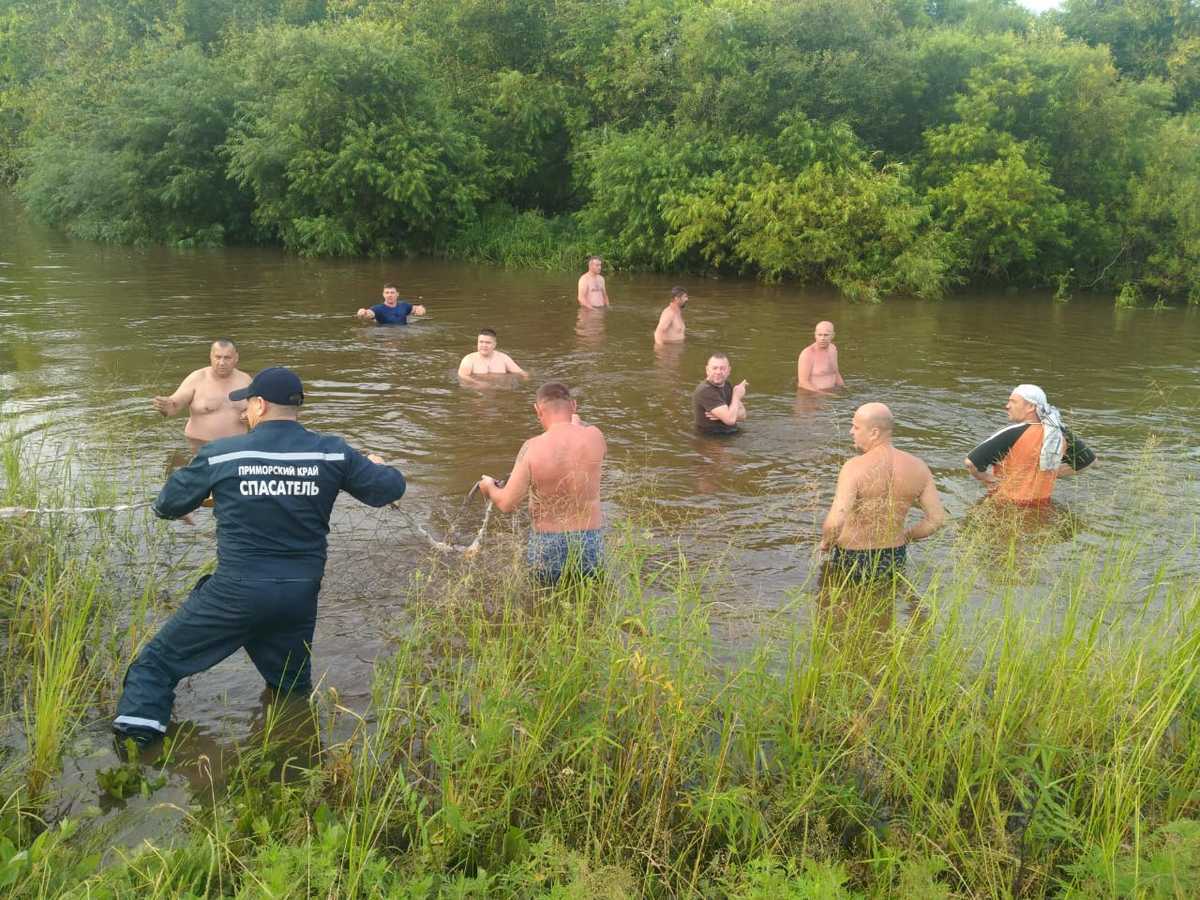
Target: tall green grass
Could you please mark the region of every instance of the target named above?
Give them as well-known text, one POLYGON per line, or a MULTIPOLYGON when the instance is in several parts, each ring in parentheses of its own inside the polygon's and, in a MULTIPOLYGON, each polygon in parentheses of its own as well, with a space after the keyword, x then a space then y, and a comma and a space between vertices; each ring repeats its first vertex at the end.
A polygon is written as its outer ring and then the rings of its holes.
MULTIPOLYGON (((110 698, 127 661, 125 637, 114 625, 127 622, 134 633, 154 602, 160 584, 158 567, 141 567, 140 560, 161 556, 161 542, 146 527, 147 512, 129 514, 95 513, 84 517, 34 512, 0 519, 0 716, 9 752, 0 759, 0 789, 5 799, 0 811, 0 832, 16 843, 32 839, 44 826, 43 813, 52 806, 51 783, 59 773, 63 751, 82 723, 110 698), (135 578, 128 575, 131 564, 142 569, 135 578)), ((0 507, 49 508, 102 506, 125 502, 111 482, 81 474, 76 460, 69 456, 51 464, 34 464, 42 448, 24 446, 13 437, 0 437, 0 507)))
MULTIPOLYGON (((286 714, 304 727, 285 727, 276 718, 240 748, 234 776, 206 792, 183 833, 132 850, 105 850, 105 828, 53 822, 0 843, 0 882, 27 896, 660 897, 1180 897, 1200 894, 1200 594, 1194 533, 1170 548, 1129 531, 1064 552, 1061 537, 1005 543, 994 520, 957 528, 945 566, 911 572, 920 590, 873 596, 803 584, 781 611, 760 616, 754 636, 732 647, 713 638, 733 598, 711 594, 715 573, 662 551, 643 525, 612 528, 610 579, 541 593, 528 586, 501 538, 477 561, 429 567, 403 588, 408 610, 393 654, 377 663, 370 707, 350 711, 329 686, 286 714)), ((76 657, 27 651, 4 670, 74 709, 113 694, 129 644, 88 667, 76 657)), ((67 569, 45 570, 44 583, 61 586, 54 602, 86 621, 106 599, 88 596, 67 569)), ((45 780, 52 754, 29 751, 20 766, 45 780)), ((1146 481, 1129 482, 1129 503, 1148 503, 1146 481)), ((60 736, 79 726, 78 714, 53 718, 60 736)), ((33 623, 30 628, 50 636, 82 633, 33 623)), ((39 608, 28 596, 15 609, 39 608)))

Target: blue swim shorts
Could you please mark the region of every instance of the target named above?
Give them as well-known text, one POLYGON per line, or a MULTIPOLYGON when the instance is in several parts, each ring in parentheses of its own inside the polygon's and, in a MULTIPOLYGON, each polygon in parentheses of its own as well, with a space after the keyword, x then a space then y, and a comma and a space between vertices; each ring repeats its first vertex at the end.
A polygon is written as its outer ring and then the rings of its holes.
POLYGON ((555 584, 567 573, 589 578, 599 574, 603 563, 603 533, 600 528, 579 531, 557 532, 545 532, 531 531, 527 551, 527 561, 537 580, 547 586, 555 584))

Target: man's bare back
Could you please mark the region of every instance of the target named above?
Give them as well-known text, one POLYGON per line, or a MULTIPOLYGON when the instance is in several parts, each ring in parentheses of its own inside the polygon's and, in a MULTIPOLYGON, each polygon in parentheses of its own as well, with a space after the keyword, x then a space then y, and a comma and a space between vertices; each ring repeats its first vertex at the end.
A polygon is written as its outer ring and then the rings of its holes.
POLYGON ((588 262, 589 268, 578 280, 577 298, 579 305, 591 308, 607 307, 609 303, 605 280, 601 274, 602 262, 598 257, 591 257, 588 262))
POLYGON ((828 391, 845 385, 839 369, 837 347, 833 343, 834 331, 832 323, 822 322, 816 326, 814 342, 804 349, 798 357, 797 370, 797 382, 799 388, 811 391, 828 391))
POLYGON ((574 531, 598 528, 601 524, 600 489, 601 470, 606 451, 603 435, 597 427, 567 422, 552 425, 546 432, 527 441, 524 462, 528 468, 530 481, 530 507, 534 530, 546 532, 574 531))
POLYGON ((836 541, 837 545, 847 549, 874 549, 906 545, 905 523, 908 512, 933 485, 931 474, 926 464, 911 454, 889 447, 879 447, 845 463, 839 481, 846 478, 853 497, 844 522, 836 541))
POLYGON ((498 487, 494 480, 486 476, 479 481, 480 491, 503 512, 510 512, 529 494, 533 528, 537 532, 572 532, 596 529, 601 525, 600 487, 602 467, 606 452, 606 442, 599 428, 582 424, 575 414, 575 403, 563 385, 552 383, 541 388, 535 409, 544 429, 543 433, 525 442, 504 487, 498 487), (556 392, 548 398, 543 395, 550 388, 556 392))
POLYGON ((942 526, 945 514, 929 468, 922 460, 891 445, 892 417, 886 406, 872 402, 856 410, 851 429, 853 440, 862 454, 847 461, 840 471, 835 496, 823 527, 822 550, 836 546, 850 550, 893 548, 927 537, 942 526), (915 526, 905 529, 906 516, 913 506, 921 507, 925 515, 915 526))
POLYGON ((164 416, 173 416, 186 407, 190 412, 185 432, 194 453, 206 442, 247 432, 247 428, 242 418, 246 401, 229 401, 228 394, 232 391, 248 386, 251 381, 250 375, 237 369, 237 350, 231 343, 217 342, 211 346, 210 365, 192 372, 183 381, 175 392, 168 397, 157 396, 152 399, 153 407, 164 416))

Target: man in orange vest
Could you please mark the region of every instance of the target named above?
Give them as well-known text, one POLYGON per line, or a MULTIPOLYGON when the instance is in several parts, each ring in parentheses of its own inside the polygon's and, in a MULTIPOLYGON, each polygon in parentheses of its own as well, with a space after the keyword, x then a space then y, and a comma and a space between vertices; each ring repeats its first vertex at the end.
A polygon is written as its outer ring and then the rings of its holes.
POLYGON ((965 464, 972 476, 986 485, 991 497, 1023 506, 1041 506, 1049 502, 1057 477, 1075 474, 1093 463, 1096 455, 1066 428, 1057 409, 1049 405, 1044 391, 1036 385, 1023 384, 1014 389, 1005 407, 1012 424, 998 431, 967 454, 965 464))

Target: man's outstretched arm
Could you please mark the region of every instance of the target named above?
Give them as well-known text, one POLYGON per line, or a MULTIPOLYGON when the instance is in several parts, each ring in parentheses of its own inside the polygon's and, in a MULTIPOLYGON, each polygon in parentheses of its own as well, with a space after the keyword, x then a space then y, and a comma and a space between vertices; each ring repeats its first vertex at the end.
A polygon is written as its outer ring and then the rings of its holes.
POLYGON ((165 519, 178 519, 197 509, 212 489, 211 472, 212 468, 207 457, 196 455, 188 465, 173 472, 151 507, 155 515, 165 519))
POLYGON ((503 487, 498 486, 494 478, 484 475, 479 482, 480 492, 498 508, 503 512, 510 512, 522 502, 528 492, 531 481, 531 472, 526 458, 529 442, 527 441, 522 447, 516 459, 514 466, 503 487))
POLYGON ((406 481, 400 470, 386 464, 382 458, 375 454, 364 454, 347 445, 344 449, 347 463, 346 475, 341 487, 361 502, 374 507, 381 507, 390 503, 394 503, 402 497, 406 490, 406 481))
POLYGON ((506 354, 504 357, 506 374, 515 374, 523 378, 528 378, 529 374, 518 365, 511 357, 506 354))
POLYGON ((186 377, 174 393, 169 396, 156 396, 152 398, 153 408, 165 417, 170 417, 189 407, 194 396, 195 390, 195 384, 199 377, 196 371, 186 377))

